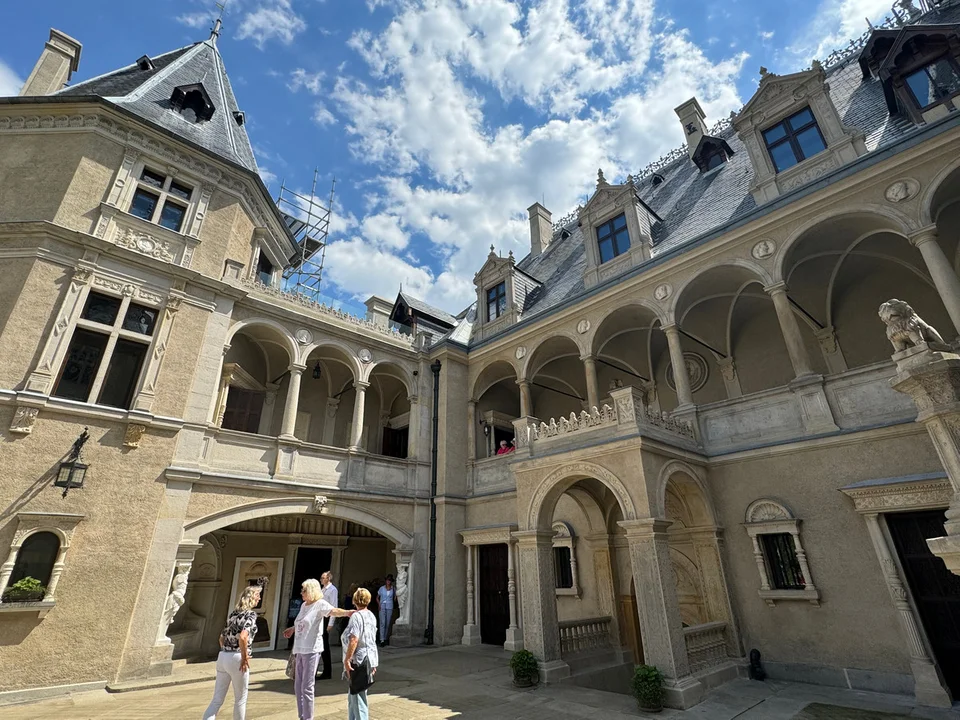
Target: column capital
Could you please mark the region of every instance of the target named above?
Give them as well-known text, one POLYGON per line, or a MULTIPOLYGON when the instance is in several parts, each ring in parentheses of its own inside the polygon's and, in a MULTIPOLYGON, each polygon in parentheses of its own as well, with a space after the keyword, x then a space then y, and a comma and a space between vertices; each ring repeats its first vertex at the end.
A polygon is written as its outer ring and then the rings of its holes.
POLYGON ((467 400, 468 407, 472 405, 472 406, 476 407, 478 400, 472 398, 467 400))
POLYGON ((938 229, 935 224, 921 229, 909 235, 908 238, 909 242, 915 247, 919 248, 921 245, 931 241, 936 241, 938 237, 938 229))
POLYGON ((517 379, 516 384, 521 387, 529 387, 531 383, 532 382, 528 379, 517 379))
POLYGON ((596 358, 594 354, 588 353, 580 357, 580 360, 585 363, 590 362, 595 362, 596 358))
POLYGON ((302 364, 295 363, 291 363, 288 369, 291 374, 302 374, 306 369, 306 365, 302 364))
POLYGON ((673 521, 660 518, 642 518, 642 519, 618 521, 618 525, 623 528, 628 539, 652 539, 658 535, 665 534, 673 521))
POLYGON ((415 394, 411 394, 413 395, 408 395, 408 401, 411 405, 415 405, 419 403, 419 396, 415 394))
POLYGON ((552 546, 553 540, 556 534, 551 530, 526 530, 522 531, 516 531, 511 534, 521 548, 526 547, 531 547, 552 546))
POLYGON ((783 281, 782 281, 763 287, 764 292, 770 295, 776 295, 782 293, 786 293, 788 289, 786 283, 783 281))
POLYGON ((661 323, 660 327, 661 331, 668 335, 673 334, 679 334, 679 325, 675 322, 671 322, 669 323, 661 323))
POLYGON ((354 380, 353 385, 354 389, 360 390, 364 390, 369 387, 371 383, 368 381, 354 380))

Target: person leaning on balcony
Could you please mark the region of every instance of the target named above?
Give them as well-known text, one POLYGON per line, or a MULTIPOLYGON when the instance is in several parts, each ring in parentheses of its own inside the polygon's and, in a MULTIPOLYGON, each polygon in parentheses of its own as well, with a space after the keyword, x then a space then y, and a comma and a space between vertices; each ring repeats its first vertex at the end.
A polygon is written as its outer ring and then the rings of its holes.
POLYGON ((496 454, 501 455, 508 454, 512 449, 506 440, 501 440, 499 443, 499 447, 496 454))
POLYGON ((203 716, 204 720, 214 720, 226 697, 227 692, 232 682, 234 693, 234 720, 244 720, 248 690, 250 649, 257 631, 257 613, 253 610, 260 603, 262 585, 251 585, 244 589, 234 611, 229 614, 226 625, 219 638, 221 650, 216 663, 216 680, 214 696, 203 716))
POLYGON ((350 617, 354 612, 337 608, 324 600, 320 583, 315 579, 308 579, 302 583, 301 594, 304 601, 293 627, 287 629, 282 633, 286 639, 296 634, 293 650, 296 664, 295 679, 295 690, 299 720, 314 720, 314 694, 316 670, 324 647, 322 628, 328 617, 350 617))

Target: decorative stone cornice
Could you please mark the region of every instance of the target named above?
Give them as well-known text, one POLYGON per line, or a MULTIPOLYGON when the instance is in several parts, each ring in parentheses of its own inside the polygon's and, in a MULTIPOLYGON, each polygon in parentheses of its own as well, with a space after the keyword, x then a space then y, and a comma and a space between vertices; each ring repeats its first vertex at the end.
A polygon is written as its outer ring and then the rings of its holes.
POLYGON ((881 484, 855 484, 839 489, 853 500, 856 512, 866 514, 880 513, 893 510, 926 509, 948 507, 953 494, 950 483, 946 477, 932 479, 910 480, 881 484))
POLYGON ((465 546, 470 546, 490 544, 511 544, 515 541, 512 535, 517 531, 517 525, 507 524, 506 525, 471 528, 460 531, 462 541, 465 546))

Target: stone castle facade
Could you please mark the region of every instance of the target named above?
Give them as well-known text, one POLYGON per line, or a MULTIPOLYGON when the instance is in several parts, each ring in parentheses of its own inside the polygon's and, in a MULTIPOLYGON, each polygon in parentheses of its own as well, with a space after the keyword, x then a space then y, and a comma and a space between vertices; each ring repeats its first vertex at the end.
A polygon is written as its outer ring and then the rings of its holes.
POLYGON ((534 651, 547 682, 596 682, 595 667, 618 682, 640 661, 664 671, 669 705, 689 708, 711 688, 747 671, 747 655, 757 648, 769 676, 914 695, 924 704, 945 706, 960 692, 960 565, 960 458, 956 340, 960 332, 960 5, 910 8, 827 65, 780 77, 764 70, 755 96, 731 119, 710 128, 695 98, 677 108, 688 146, 617 185, 602 175, 586 205, 557 223, 540 203, 530 207, 531 252, 521 260, 492 251, 476 276, 477 302, 455 317, 401 293, 394 303, 371 297, 367 318, 352 317, 289 291, 282 276, 298 253, 297 240, 260 179, 247 128, 212 38, 64 88, 80 61, 81 43, 54 29, 19 98, 0 98, 0 251, 9 284, 0 287, 0 560, 0 690, 15 694, 92 687, 170 672, 174 659, 210 655, 232 599, 251 579, 269 577, 255 650, 277 650, 299 582, 331 567, 341 590, 395 574, 404 599, 394 619, 393 644, 487 643, 534 651), (429 599, 431 508, 436 511, 435 592, 429 599), (919 316, 942 336, 884 329, 917 326, 919 316), (896 295, 911 306, 890 305, 882 322, 877 308, 896 295))

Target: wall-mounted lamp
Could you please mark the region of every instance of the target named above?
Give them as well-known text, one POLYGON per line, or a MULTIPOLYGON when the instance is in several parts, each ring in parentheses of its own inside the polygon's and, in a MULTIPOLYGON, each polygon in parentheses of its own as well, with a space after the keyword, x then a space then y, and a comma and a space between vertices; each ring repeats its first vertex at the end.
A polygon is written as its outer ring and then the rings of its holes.
POLYGON ((483 428, 483 433, 485 436, 489 436, 491 430, 489 425, 485 419, 479 418, 479 423, 483 428))
POLYGON ((322 369, 320 363, 318 359, 313 369, 312 374, 313 379, 320 379, 322 375, 322 369))
POLYGON ((85 427, 81 434, 74 443, 66 460, 60 464, 58 475, 53 485, 65 488, 61 497, 66 498, 69 489, 75 488, 79 489, 83 487, 86 472, 89 466, 82 462, 81 454, 83 446, 89 439, 88 428, 85 427))

